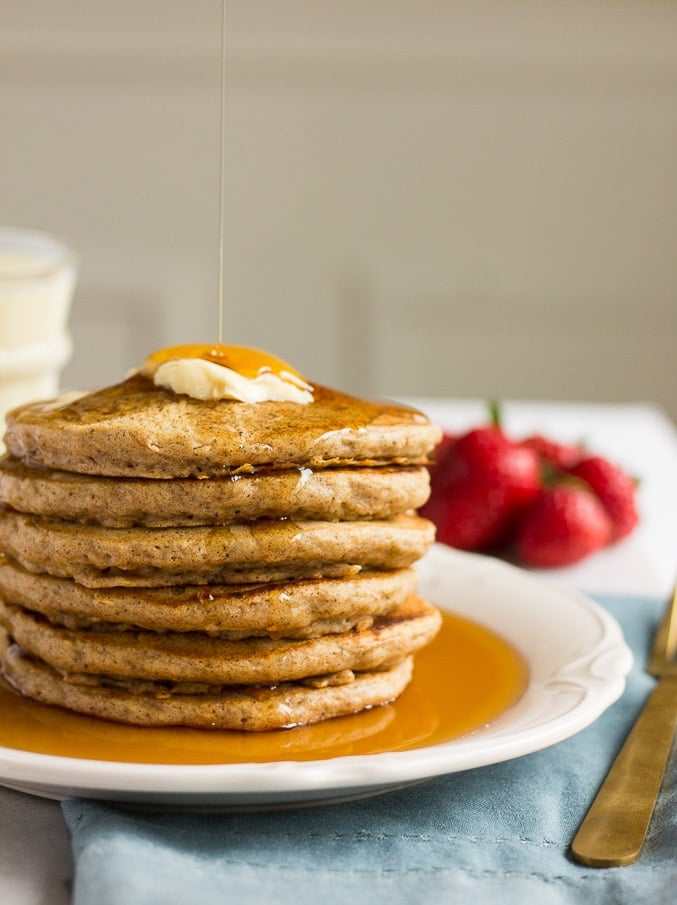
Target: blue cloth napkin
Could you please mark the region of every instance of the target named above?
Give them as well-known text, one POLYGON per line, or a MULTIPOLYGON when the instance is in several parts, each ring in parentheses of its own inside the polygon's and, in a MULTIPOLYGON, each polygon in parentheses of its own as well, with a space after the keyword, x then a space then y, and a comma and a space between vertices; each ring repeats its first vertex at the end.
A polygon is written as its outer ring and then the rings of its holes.
POLYGON ((63 811, 72 835, 76 866, 74 905, 245 905, 270 901, 278 905, 358 905, 461 902, 554 905, 670 904, 677 901, 677 786, 674 765, 669 769, 642 857, 634 865, 610 869, 589 869, 574 862, 568 853, 569 843, 654 681, 641 670, 664 602, 655 600, 597 598, 619 621, 636 660, 624 696, 593 725, 557 746, 501 764, 444 777, 371 799, 293 811, 250 814, 132 813, 80 799, 63 802, 63 811))

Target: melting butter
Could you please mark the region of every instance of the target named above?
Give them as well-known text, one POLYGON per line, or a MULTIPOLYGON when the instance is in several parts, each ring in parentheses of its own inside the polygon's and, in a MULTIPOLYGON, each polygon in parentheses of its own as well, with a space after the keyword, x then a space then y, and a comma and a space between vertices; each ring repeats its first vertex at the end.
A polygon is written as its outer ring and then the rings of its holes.
POLYGON ((146 360, 140 372, 159 386, 174 392, 202 400, 228 399, 248 403, 279 401, 307 404, 313 401, 312 388, 302 376, 283 361, 267 353, 247 347, 218 345, 173 347, 155 352, 146 360))

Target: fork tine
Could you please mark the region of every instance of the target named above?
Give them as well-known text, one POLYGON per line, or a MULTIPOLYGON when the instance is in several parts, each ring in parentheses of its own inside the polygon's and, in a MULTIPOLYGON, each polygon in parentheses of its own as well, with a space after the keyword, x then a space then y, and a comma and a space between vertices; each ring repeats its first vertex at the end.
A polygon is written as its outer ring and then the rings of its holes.
POLYGON ((646 669, 652 676, 660 676, 677 655, 677 584, 670 604, 666 609, 655 635, 646 669))

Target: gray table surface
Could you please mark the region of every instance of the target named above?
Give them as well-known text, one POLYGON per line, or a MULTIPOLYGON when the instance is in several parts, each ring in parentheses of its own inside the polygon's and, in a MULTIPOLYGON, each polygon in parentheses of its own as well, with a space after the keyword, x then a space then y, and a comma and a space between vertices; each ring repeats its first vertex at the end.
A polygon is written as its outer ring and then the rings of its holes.
POLYGON ((70 841, 58 802, 31 796, 5 788, 0 788, 0 899, 4 905, 68 905, 71 898, 70 894, 73 869, 70 841))

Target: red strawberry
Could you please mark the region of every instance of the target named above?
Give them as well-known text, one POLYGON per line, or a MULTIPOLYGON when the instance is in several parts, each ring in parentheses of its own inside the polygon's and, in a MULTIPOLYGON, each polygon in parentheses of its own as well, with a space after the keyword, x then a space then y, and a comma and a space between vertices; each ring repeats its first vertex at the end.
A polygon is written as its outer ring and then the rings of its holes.
POLYGON ((619 467, 600 456, 590 456, 583 460, 570 470, 571 474, 583 480, 597 496, 608 513, 613 524, 612 540, 616 541, 628 535, 638 523, 638 516, 635 500, 635 481, 619 467))
POLYGON ((540 489, 540 470, 538 458, 534 452, 510 441, 497 425, 470 430, 447 446, 431 473, 431 498, 420 513, 436 524, 438 541, 466 550, 480 550, 494 547, 505 539, 516 518, 533 499, 540 489))
POLYGON ((456 440, 456 436, 446 431, 443 434, 441 439, 435 448, 432 454, 432 461, 429 466, 432 471, 438 464, 444 460, 450 448, 456 440))
POLYGON ((517 555, 524 564, 537 567, 555 567, 569 565, 604 547, 610 540, 612 529, 611 519, 597 497, 583 486, 561 484, 544 489, 525 515, 517 533, 516 546, 517 555))
POLYGON ((522 440, 522 444, 536 452, 545 464, 559 470, 564 470, 574 467, 587 455, 585 448, 581 445, 562 444, 539 434, 534 434, 522 440))

